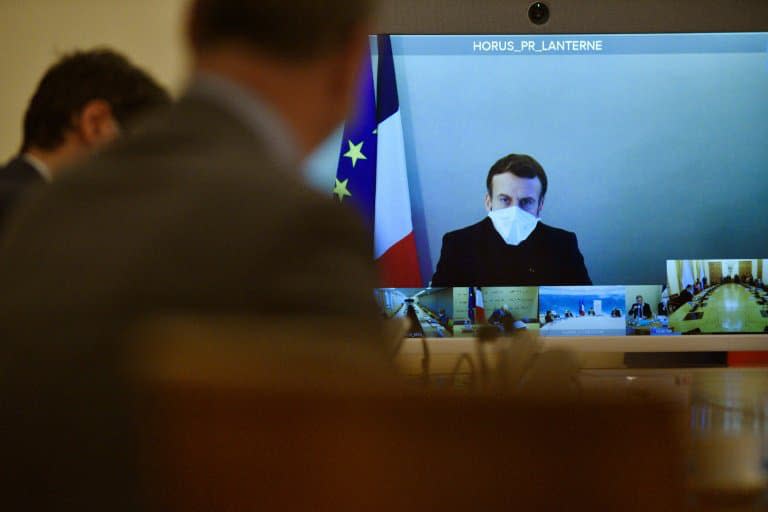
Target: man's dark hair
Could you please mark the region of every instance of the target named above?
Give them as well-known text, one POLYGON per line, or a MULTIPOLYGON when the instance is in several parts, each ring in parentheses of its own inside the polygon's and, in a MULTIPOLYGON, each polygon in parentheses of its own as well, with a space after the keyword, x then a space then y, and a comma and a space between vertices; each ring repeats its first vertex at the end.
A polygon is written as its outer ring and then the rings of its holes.
POLYGON ((170 95, 144 71, 135 66, 120 54, 108 49, 96 49, 88 51, 79 51, 66 55, 48 69, 38 86, 26 111, 23 123, 23 133, 22 152, 33 146, 48 150, 55 149, 63 142, 66 131, 72 127, 73 117, 80 112, 88 102, 99 99, 108 103, 117 122, 123 127, 137 114, 170 103, 170 95))
POLYGON ((349 41, 351 32, 356 25, 371 16, 375 0, 196 0, 192 7, 190 36, 193 47, 199 50, 213 47, 218 44, 236 42, 262 50, 275 57, 300 61, 328 53, 341 47, 349 41))
POLYGON ((535 159, 528 155, 520 154, 510 154, 498 160, 489 170, 486 182, 488 195, 492 197, 492 180, 494 176, 509 172, 518 177, 531 179, 538 178, 542 186, 540 200, 544 198, 547 191, 548 182, 546 174, 543 168, 535 159))

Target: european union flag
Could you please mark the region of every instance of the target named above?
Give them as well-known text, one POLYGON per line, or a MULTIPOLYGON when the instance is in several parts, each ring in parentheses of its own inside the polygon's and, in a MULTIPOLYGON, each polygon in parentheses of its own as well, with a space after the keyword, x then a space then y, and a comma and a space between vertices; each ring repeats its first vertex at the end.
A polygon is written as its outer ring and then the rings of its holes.
POLYGON ((350 202, 362 215, 369 228, 373 233, 374 223, 376 184, 377 133, 376 104, 371 60, 368 52, 365 62, 354 111, 345 124, 335 182, 333 192, 340 202, 350 202))

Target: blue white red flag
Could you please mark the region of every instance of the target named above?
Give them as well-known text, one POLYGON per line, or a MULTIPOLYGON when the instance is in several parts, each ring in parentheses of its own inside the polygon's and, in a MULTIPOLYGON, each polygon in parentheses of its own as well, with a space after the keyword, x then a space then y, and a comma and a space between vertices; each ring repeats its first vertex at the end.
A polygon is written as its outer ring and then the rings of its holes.
POLYGON ((377 39, 378 44, 377 103, 378 138, 376 196, 375 207, 374 254, 379 266, 384 284, 393 287, 417 287, 422 285, 412 221, 409 187, 402 126, 391 41, 389 35, 380 35, 377 39))
POLYGON ((377 88, 378 96, 375 105, 375 113, 372 108, 374 95, 371 65, 366 66, 355 116, 345 127, 334 192, 341 202, 347 197, 361 212, 372 227, 374 242, 374 257, 380 270, 382 287, 419 287, 423 284, 419 266, 411 212, 410 196, 401 118, 390 36, 380 34, 377 38, 378 51, 377 88))

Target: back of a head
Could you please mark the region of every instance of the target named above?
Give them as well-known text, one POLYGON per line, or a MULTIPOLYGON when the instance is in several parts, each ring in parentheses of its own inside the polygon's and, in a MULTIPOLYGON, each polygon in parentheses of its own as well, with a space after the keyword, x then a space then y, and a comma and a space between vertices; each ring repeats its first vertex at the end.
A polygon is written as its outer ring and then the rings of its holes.
POLYGON ((53 150, 63 142, 66 133, 72 126, 73 120, 86 104, 94 100, 102 100, 109 104, 115 121, 123 128, 138 115, 150 110, 170 103, 170 95, 148 73, 133 64, 124 56, 110 49, 100 48, 87 51, 77 51, 64 56, 46 71, 31 100, 24 117, 22 152, 34 147, 46 150, 53 150))
POLYGON ((196 0, 192 7, 190 38, 195 51, 199 52, 223 44, 235 42, 254 48, 273 57, 294 61, 308 60, 341 48, 348 42, 353 31, 371 16, 375 0, 329 0, 321 3, 316 0, 297 0, 289 2, 282 0, 196 0))

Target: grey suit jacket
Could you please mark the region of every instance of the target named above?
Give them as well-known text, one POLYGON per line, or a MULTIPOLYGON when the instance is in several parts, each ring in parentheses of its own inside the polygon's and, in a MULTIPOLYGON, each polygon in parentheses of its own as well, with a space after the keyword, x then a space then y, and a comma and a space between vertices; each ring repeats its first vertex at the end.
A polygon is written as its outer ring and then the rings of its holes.
POLYGON ((6 425, 4 437, 11 460, 15 454, 29 463, 15 465, 8 485, 29 507, 43 509, 66 500, 74 510, 134 510, 138 504, 134 418, 130 414, 131 390, 122 378, 126 352, 125 335, 137 321, 158 314, 237 314, 291 324, 313 318, 339 319, 360 334, 356 342, 370 344, 378 351, 380 327, 372 291, 376 284, 370 241, 352 212, 306 187, 297 169, 283 167, 252 131, 213 102, 188 97, 81 168, 70 171, 25 201, 9 224, 0 248, 0 380, 3 396, 0 424, 6 425), (44 493, 34 487, 35 482, 47 482, 44 493))

